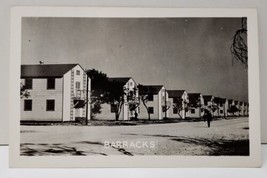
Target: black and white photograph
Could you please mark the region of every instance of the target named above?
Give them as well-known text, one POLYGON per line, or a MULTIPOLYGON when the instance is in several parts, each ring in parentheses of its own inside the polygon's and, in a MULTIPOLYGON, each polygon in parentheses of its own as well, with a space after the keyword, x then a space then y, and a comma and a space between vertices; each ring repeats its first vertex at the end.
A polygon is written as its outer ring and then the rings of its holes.
POLYGON ((33 16, 20 16, 20 45, 18 66, 19 76, 16 86, 20 86, 19 109, 19 118, 11 118, 16 120, 18 135, 16 142, 18 157, 34 160, 56 158, 99 159, 103 160, 118 157, 122 159, 145 158, 153 160, 159 156, 165 158, 188 157, 221 159, 228 158, 248 159, 258 154, 253 152, 252 144, 256 142, 251 131, 251 123, 257 123, 257 114, 253 114, 251 98, 249 75, 251 60, 255 60, 257 65, 257 58, 249 58, 249 53, 257 57, 257 49, 250 49, 251 45, 248 39, 251 28, 249 19, 247 15, 237 15, 195 16, 185 14, 174 16, 118 16, 88 17, 33 16))

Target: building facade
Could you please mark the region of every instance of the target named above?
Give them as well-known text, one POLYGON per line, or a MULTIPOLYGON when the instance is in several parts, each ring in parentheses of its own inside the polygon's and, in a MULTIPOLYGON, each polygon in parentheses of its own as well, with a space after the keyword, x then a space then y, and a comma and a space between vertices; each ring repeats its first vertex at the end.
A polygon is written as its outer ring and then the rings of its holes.
POLYGON ((139 118, 144 119, 148 119, 148 113, 149 111, 150 119, 158 120, 162 120, 164 118, 170 117, 169 116, 169 111, 171 108, 170 104, 168 100, 168 93, 166 89, 163 85, 144 85, 143 84, 142 89, 139 90, 140 94, 140 111, 139 118), (145 100, 145 106, 144 104, 141 97, 146 97, 145 100))
POLYGON ((24 86, 26 90, 30 93, 30 97, 21 97, 21 121, 74 121, 79 118, 85 118, 87 115, 87 119, 90 120, 90 94, 91 84, 90 79, 87 75, 83 68, 78 64, 42 64, 38 65, 21 65, 21 86, 24 86))
POLYGON ((169 98, 169 100, 171 104, 171 108, 169 110, 169 118, 177 118, 186 119, 184 118, 189 117, 189 115, 186 108, 188 107, 188 105, 189 101, 187 92, 184 90, 167 90, 169 98))
POLYGON ((190 118, 201 118, 203 116, 204 112, 204 101, 203 97, 201 93, 188 93, 189 102, 188 107, 189 105, 188 114, 190 118))
POLYGON ((129 120, 137 115, 139 115, 139 107, 136 107, 139 101, 138 99, 139 95, 139 94, 136 82, 130 77, 112 77, 114 78, 109 78, 107 79, 111 82, 117 82, 121 84, 122 84, 124 94, 122 94, 123 102, 122 106, 120 107, 116 104, 105 103, 101 105, 101 113, 97 114, 94 119, 105 120, 129 120), (131 95, 131 97, 129 100, 129 95, 131 95), (115 115, 118 114, 118 116, 115 115))

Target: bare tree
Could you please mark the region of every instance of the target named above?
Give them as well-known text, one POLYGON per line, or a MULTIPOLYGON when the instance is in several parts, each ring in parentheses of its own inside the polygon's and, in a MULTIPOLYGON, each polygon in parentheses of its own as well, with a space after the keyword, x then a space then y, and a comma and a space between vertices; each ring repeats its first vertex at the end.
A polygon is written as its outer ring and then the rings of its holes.
POLYGON ((139 84, 138 87, 140 100, 141 100, 143 104, 147 111, 148 116, 148 120, 152 119, 150 117, 150 116, 149 107, 148 109, 147 103, 149 99, 149 94, 150 96, 153 91, 154 90, 150 87, 147 87, 141 84, 139 84))
POLYGON ((245 65, 246 68, 248 65, 248 56, 247 39, 247 18, 243 17, 241 21, 241 28, 237 30, 233 38, 233 41, 230 50, 231 50, 232 58, 232 62, 236 61, 240 62, 245 65))
POLYGON ((182 118, 181 114, 179 113, 184 109, 186 108, 183 107, 183 103, 186 104, 185 100, 184 102, 182 98, 177 98, 175 102, 174 102, 172 107, 177 110, 177 113, 180 118, 182 118))
POLYGON ((30 97, 30 93, 26 87, 26 86, 21 83, 20 86, 20 96, 21 100, 23 98, 29 98, 30 97))

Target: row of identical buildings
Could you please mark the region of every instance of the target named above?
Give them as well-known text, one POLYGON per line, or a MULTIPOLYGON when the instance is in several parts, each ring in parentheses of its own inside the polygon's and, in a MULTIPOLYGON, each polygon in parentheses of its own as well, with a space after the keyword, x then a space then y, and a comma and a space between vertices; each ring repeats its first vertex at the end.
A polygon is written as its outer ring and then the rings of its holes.
MULTIPOLYGON (((38 65, 21 65, 21 83, 30 93, 30 97, 21 97, 21 121, 74 121, 78 118, 87 118, 89 121, 92 117, 91 112, 90 98, 91 82, 84 69, 78 64, 42 64, 38 65)), ((108 78, 113 81, 123 82, 125 91, 130 92, 134 92, 134 98, 128 99, 123 95, 124 100, 118 120, 129 120, 132 118, 148 119, 148 112, 151 119, 176 118, 202 118, 205 109, 209 110, 214 117, 244 116, 248 116, 249 112, 249 103, 210 95, 203 95, 200 93, 189 93, 185 90, 168 90, 162 85, 143 85, 142 90, 138 90, 137 84, 132 77, 125 77, 121 78, 108 78), (230 112, 230 108, 234 106, 238 109, 234 112, 230 112), (141 96, 145 97, 145 106, 141 100, 141 96)), ((107 104, 102 104, 101 113, 96 115, 94 119, 110 120, 114 120, 116 111, 114 106, 107 104)))

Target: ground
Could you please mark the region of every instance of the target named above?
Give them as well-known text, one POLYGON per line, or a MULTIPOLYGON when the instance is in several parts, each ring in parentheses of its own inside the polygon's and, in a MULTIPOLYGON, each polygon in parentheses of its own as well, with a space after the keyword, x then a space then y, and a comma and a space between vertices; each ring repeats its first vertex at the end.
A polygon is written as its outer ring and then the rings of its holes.
POLYGON ((206 122, 188 122, 161 124, 129 126, 21 126, 21 155, 31 156, 36 155, 104 155, 126 155, 130 156, 135 155, 219 155, 249 155, 249 135, 248 118, 240 118, 213 121, 209 129, 206 122))

